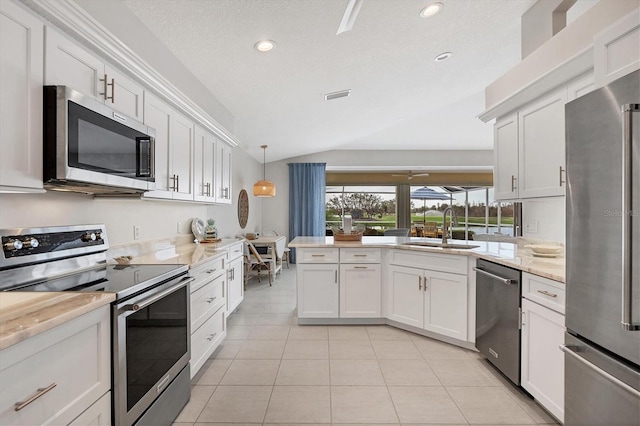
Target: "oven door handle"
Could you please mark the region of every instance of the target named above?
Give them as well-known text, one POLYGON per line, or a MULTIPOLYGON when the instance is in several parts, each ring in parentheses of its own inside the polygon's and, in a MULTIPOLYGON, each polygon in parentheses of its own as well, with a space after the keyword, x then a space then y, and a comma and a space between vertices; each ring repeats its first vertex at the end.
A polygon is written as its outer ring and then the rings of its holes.
POLYGON ((192 277, 185 277, 178 282, 178 283, 171 287, 161 292, 139 302, 132 304, 128 304, 122 307, 122 312, 131 311, 137 311, 146 307, 163 298, 172 293, 180 288, 185 286, 196 279, 192 277))

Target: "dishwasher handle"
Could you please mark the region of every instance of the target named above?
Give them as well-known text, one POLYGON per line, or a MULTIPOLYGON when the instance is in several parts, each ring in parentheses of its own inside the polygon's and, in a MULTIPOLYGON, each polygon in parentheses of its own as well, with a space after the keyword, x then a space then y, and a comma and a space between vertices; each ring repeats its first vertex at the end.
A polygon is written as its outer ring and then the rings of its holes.
POLYGON ((509 279, 493 274, 482 269, 476 268, 478 267, 473 267, 473 270, 483 275, 485 275, 506 285, 510 285, 514 284, 518 283, 516 282, 518 281, 509 279))

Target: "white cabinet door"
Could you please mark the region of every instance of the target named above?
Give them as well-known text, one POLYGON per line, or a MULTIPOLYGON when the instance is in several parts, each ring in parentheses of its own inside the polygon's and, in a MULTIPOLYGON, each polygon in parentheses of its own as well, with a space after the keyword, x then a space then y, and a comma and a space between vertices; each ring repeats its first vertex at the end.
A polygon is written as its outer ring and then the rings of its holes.
POLYGON ((47 85, 61 85, 68 86, 107 105, 112 108, 139 121, 143 121, 143 96, 144 90, 142 86, 105 62, 99 57, 50 27, 46 27, 45 56, 45 81, 47 85))
POLYGON ((214 185, 215 179, 214 171, 215 157, 215 147, 216 141, 215 137, 196 125, 195 131, 194 166, 194 200, 203 202, 214 203, 215 201, 214 185))
POLYGON ((432 332, 466 341, 467 337, 467 276, 433 271, 425 271, 423 282, 423 288, 425 295, 424 322, 423 328, 432 332))
POLYGON ((339 318, 339 283, 338 274, 339 272, 337 264, 299 264, 296 269, 298 288, 298 301, 297 306, 299 318, 339 318))
POLYGON ((42 190, 42 137, 43 125, 42 121, 43 51, 43 23, 16 4, 4 0, 0 4, 0 173, 0 190, 17 191, 42 190))
POLYGON ((146 92, 144 98, 144 123, 156 130, 155 143, 155 180, 156 190, 144 193, 142 198, 164 198, 171 199, 172 195, 170 188, 170 165, 169 161, 170 155, 169 147, 170 141, 171 118, 173 111, 167 104, 146 92))
POLYGON ((423 279, 423 271, 419 269, 390 265, 389 270, 388 309, 389 319, 405 324, 417 327, 422 328, 424 323, 424 308, 423 279))
POLYGON ((181 200, 193 200, 193 157, 194 125, 190 120, 174 111, 171 121, 170 136, 170 158, 171 170, 170 179, 173 190, 173 198, 181 200))
POLYGON ((494 196, 495 200, 512 200, 518 198, 518 121, 517 114, 513 114, 496 122, 494 126, 494 196))
POLYGON ((231 172, 232 158, 231 147, 224 142, 218 139, 216 145, 215 178, 215 192, 216 202, 222 204, 231 204, 231 172))
POLYGON ((538 101, 519 112, 518 126, 519 144, 518 152, 519 158, 519 175, 518 189, 520 198, 525 198, 555 196, 563 196, 565 189, 565 129, 564 110, 567 98, 565 87, 538 101))
POLYGON ((110 99, 107 99, 106 104, 110 107, 123 113, 139 121, 143 122, 143 97, 144 91, 143 87, 119 71, 105 64, 105 74, 107 77, 107 84, 111 84, 113 80, 113 86, 108 86, 107 89, 110 99))
POLYGON ((595 86, 599 88, 608 84, 615 80, 636 70, 640 69, 640 10, 636 9, 594 37, 594 64, 595 86))
POLYGON ((380 264, 342 264, 340 267, 340 318, 381 318, 381 269, 380 264))
POLYGON ((243 300, 244 296, 243 263, 243 258, 239 257, 229 261, 228 268, 228 276, 227 281, 228 285, 227 298, 227 311, 230 313, 234 311, 243 300))
POLYGON ((104 62, 99 58, 65 37, 50 26, 46 26, 45 53, 45 84, 50 85, 62 85, 70 87, 86 95, 101 101, 105 100, 104 83, 104 62))
POLYGON ((95 426, 109 426, 112 424, 111 419, 111 392, 108 392, 103 396, 69 424, 71 426, 84 426, 88 425, 95 426))
POLYGON ((561 421, 564 421, 564 357, 558 346, 564 343, 565 319, 563 315, 525 299, 522 299, 522 309, 523 319, 522 334, 521 379, 522 387, 528 391, 535 399, 561 421))

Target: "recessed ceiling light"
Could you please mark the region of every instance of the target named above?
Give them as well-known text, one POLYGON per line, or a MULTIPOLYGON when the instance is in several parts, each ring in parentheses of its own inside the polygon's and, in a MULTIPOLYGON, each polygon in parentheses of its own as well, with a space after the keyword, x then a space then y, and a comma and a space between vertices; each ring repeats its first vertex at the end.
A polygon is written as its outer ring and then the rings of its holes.
POLYGON ((450 52, 445 52, 436 56, 435 59, 436 62, 444 61, 445 60, 452 56, 452 53, 450 52))
POLYGON ((420 13, 420 17, 425 18, 430 17, 435 15, 441 11, 443 7, 443 3, 439 2, 435 2, 426 6, 420 13))
POLYGON ((261 40, 257 42, 256 42, 254 46, 255 49, 261 52, 267 52, 275 48, 276 44, 274 41, 270 40, 261 40))

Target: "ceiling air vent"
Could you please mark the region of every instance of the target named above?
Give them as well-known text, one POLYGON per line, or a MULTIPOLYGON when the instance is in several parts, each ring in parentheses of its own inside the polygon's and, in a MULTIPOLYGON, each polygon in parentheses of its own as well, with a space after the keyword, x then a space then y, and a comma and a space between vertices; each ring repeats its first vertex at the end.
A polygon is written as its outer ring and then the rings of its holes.
POLYGON ((351 89, 347 89, 349 90, 344 90, 336 92, 330 93, 328 93, 324 95, 326 101, 344 97, 350 96, 351 92, 351 89))

